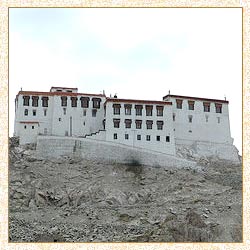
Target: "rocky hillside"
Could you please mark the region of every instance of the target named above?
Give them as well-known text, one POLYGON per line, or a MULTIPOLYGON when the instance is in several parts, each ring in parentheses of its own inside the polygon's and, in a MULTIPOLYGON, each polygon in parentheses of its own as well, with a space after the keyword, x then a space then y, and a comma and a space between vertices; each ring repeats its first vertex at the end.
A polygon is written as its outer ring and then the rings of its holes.
POLYGON ((10 143, 9 184, 9 234, 10 242, 151 242, 242 242, 242 170, 241 165, 233 165, 228 162, 216 161, 205 159, 199 163, 200 167, 195 169, 185 168, 181 169, 175 168, 170 169, 141 166, 135 162, 130 165, 109 165, 98 162, 87 161, 79 158, 63 157, 59 159, 45 159, 35 157, 35 149, 33 145, 23 147, 19 146, 15 140, 11 139, 10 143))

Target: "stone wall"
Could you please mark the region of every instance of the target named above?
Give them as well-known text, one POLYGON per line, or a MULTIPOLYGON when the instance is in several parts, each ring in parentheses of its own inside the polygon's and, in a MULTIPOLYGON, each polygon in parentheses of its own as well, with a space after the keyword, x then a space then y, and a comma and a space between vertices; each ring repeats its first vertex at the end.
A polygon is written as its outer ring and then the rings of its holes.
POLYGON ((70 138, 50 136, 38 136, 37 145, 37 152, 39 156, 44 157, 58 157, 66 155, 72 155, 79 156, 85 159, 105 162, 116 163, 130 163, 137 162, 143 165, 155 166, 172 167, 195 167, 197 163, 169 155, 165 154, 154 151, 136 148, 132 148, 129 146, 124 145, 110 142, 93 140, 84 138, 70 138))

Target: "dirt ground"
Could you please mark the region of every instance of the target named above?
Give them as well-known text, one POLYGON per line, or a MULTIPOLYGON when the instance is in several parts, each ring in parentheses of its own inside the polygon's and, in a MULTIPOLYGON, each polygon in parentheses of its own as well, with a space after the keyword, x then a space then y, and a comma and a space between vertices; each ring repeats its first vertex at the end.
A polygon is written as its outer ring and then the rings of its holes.
POLYGON ((134 164, 128 165, 115 165, 98 162, 87 161, 79 158, 65 157, 58 159, 44 159, 35 157, 35 151, 33 146, 20 147, 11 142, 10 149, 9 180, 9 242, 16 242, 242 242, 242 166, 223 161, 216 161, 208 160, 195 169, 185 168, 156 168, 134 164))

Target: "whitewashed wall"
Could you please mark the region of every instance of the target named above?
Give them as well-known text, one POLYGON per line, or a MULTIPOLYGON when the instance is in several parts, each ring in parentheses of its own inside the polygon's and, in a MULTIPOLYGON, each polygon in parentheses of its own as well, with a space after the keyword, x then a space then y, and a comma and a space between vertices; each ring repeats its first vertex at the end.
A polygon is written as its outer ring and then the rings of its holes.
MULTIPOLYGON (((113 115, 113 102, 106 102, 106 140, 109 141, 123 144, 128 145, 132 147, 143 148, 165 153, 175 155, 175 142, 173 128, 172 113, 172 109, 171 105, 164 105, 164 109, 163 116, 157 116, 156 111, 156 105, 153 105, 153 116, 146 116, 146 108, 144 103, 143 105, 142 116, 136 116, 135 106, 137 103, 132 103, 131 115, 125 115, 125 111, 124 104, 126 103, 121 102, 120 115, 113 115), (163 126, 163 130, 157 130, 157 120, 163 120, 164 124, 163 126), (153 129, 147 129, 146 127, 146 120, 153 120, 153 129), (120 119, 120 128, 114 128, 113 118, 120 119), (142 120, 142 129, 136 129, 135 119, 142 120), (132 121, 131 128, 125 128, 125 119, 131 119, 132 121), (146 140, 146 135, 151 135, 151 140, 149 141, 146 140), (170 136, 170 142, 166 142, 166 136, 170 136), (125 134, 129 134, 129 140, 125 139, 125 134), (137 140, 137 135, 141 135, 141 140, 137 140), (160 136, 160 141, 156 141, 156 136, 160 136), (117 133, 117 138, 115 141, 114 134, 117 133)), ((138 105, 142 105, 139 102, 138 105)))
MULTIPOLYGON (((210 108, 210 112, 204 112, 203 102, 201 101, 195 100, 195 105, 194 110, 188 110, 188 99, 183 99, 182 109, 177 109, 176 106, 176 98, 166 98, 167 101, 171 101, 173 104, 173 109, 172 111, 175 115, 175 121, 173 122, 173 126, 175 130, 175 138, 178 139, 185 140, 200 141, 221 143, 225 143, 232 144, 232 140, 230 130, 229 114, 228 109, 228 105, 225 103, 222 104, 222 113, 215 113, 215 104, 211 101, 210 108), (193 115, 192 123, 189 123, 189 115, 193 115), (218 123, 217 117, 221 118, 220 119, 220 123, 218 123), (206 116, 208 116, 208 122, 206 122, 206 116)), ((177 98, 178 99, 182 98, 177 98)))
POLYGON ((96 132, 103 128, 104 111, 104 107, 105 97, 98 97, 102 100, 100 104, 100 108, 95 110, 97 110, 96 117, 92 117, 92 112, 93 106, 92 98, 96 98, 97 96, 90 96, 89 106, 86 110, 86 116, 83 115, 83 111, 85 108, 81 108, 80 95, 78 97, 77 103, 77 107, 71 107, 71 101, 70 96, 68 96, 67 107, 61 107, 61 95, 48 96, 48 107, 42 107, 42 96, 46 96, 46 94, 40 96, 39 94, 38 107, 32 107, 31 94, 30 97, 30 101, 29 106, 23 106, 23 95, 19 94, 16 109, 15 120, 14 135, 21 137, 26 137, 27 132, 24 128, 24 124, 19 123, 22 122, 39 122, 39 124, 35 130, 26 138, 20 138, 20 143, 23 144, 24 143, 35 142, 34 135, 43 134, 47 133, 47 135, 65 136, 66 132, 70 135, 70 117, 72 117, 72 136, 83 136, 91 133, 96 132), (28 109, 28 116, 25 116, 24 113, 25 109, 28 109), (44 114, 44 109, 48 110, 46 116, 44 114), (36 110, 36 116, 33 116, 33 110, 36 110), (66 114, 64 114, 63 108, 66 108, 66 114))
POLYGON ((80 96, 78 96, 77 107, 71 107, 71 100, 68 96, 67 107, 61 107, 61 96, 54 96, 53 105, 54 107, 52 123, 52 135, 65 136, 66 132, 70 136, 70 117, 72 117, 72 136, 83 136, 91 133, 96 132, 101 129, 103 129, 103 125, 102 122, 104 118, 104 106, 105 98, 101 98, 100 108, 95 110, 97 110, 96 117, 92 117, 92 109, 94 109, 92 105, 92 98, 96 96, 89 96, 90 99, 88 108, 81 108, 80 96), (83 115, 83 110, 86 110, 86 116, 83 115), (63 108, 66 108, 66 114, 64 114, 63 108))

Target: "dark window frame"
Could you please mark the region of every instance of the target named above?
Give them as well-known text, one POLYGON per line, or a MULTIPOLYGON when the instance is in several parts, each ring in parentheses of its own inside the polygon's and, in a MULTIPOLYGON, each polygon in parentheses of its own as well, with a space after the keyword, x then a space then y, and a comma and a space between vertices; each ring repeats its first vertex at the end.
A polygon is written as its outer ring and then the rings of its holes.
POLYGON ((23 96, 23 106, 29 106, 29 104, 30 96, 23 96))
POLYGON ((142 120, 135 120, 136 128, 137 129, 142 129, 142 120))
POLYGON ((163 130, 164 121, 157 121, 157 130, 163 130))
POLYGON ((153 105, 146 105, 146 116, 152 116, 153 114, 153 105))
POLYGON ((39 96, 32 96, 32 107, 38 107, 39 96))
POLYGON ((120 119, 113 119, 113 124, 114 128, 120 128, 120 119))
POLYGON ((156 106, 157 114, 157 116, 163 116, 164 108, 164 106, 156 106))
POLYGON ((130 119, 125 119, 124 123, 125 121, 125 128, 131 128, 132 120, 130 119))
POLYGON ((82 108, 89 108, 89 102, 90 98, 88 97, 80 97, 81 105, 82 108))
POLYGON ((135 105, 136 115, 137 116, 142 116, 142 113, 143 105, 135 105))
POLYGON ((61 96, 61 106, 63 107, 67 107, 67 98, 68 100, 67 96, 61 96))
POLYGON ((176 99, 176 108, 178 109, 182 109, 183 102, 184 101, 180 99, 176 99))
POLYGON ((42 107, 48 107, 48 102, 49 98, 45 96, 44 96, 41 98, 42 102, 42 107))
POLYGON ((71 107, 77 107, 77 103, 78 99, 77 97, 71 97, 71 107))
POLYGON ((153 125, 153 120, 146 120, 146 128, 148 129, 152 129, 153 125))
POLYGON ((98 109, 100 108, 101 98, 92 98, 92 107, 98 109))

